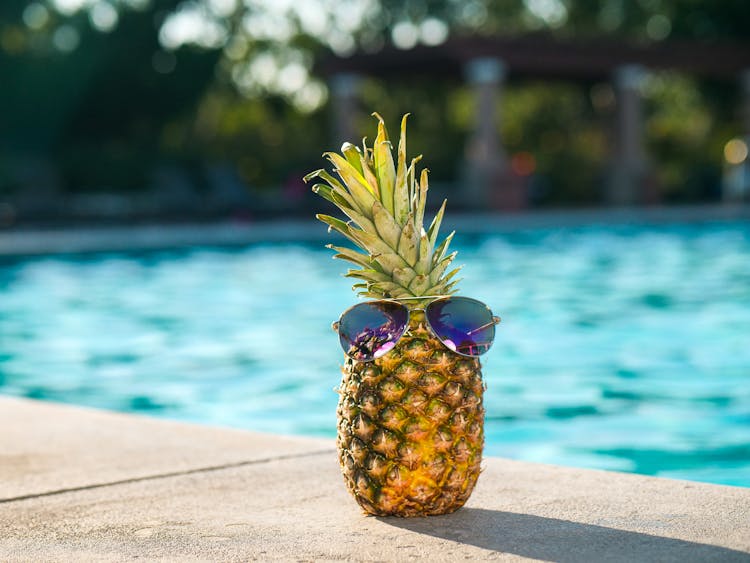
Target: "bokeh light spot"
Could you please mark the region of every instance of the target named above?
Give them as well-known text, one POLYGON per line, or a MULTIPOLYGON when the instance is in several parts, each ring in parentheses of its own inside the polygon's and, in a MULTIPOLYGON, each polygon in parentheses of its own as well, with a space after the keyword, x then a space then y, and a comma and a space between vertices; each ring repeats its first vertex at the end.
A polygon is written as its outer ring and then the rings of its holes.
POLYGON ((59 27, 54 33, 52 39, 55 48, 62 52, 67 53, 74 51, 78 46, 80 42, 80 37, 78 31, 73 27, 67 24, 59 27))
POLYGON ((567 9, 563 3, 559 0, 524 0, 524 4, 527 10, 536 17, 543 21, 547 25, 553 27, 557 27, 566 22, 568 13, 567 9))
POLYGON ((83 8, 87 4, 86 0, 53 0, 53 4, 55 9, 60 13, 66 15, 71 15, 77 12, 83 8))
POLYGON ((657 41, 665 39, 670 34, 672 26, 670 20, 665 16, 661 14, 652 15, 649 19, 646 26, 646 32, 649 38, 657 41))
POLYGON ((36 2, 33 2, 26 7, 23 12, 22 18, 26 26, 34 30, 38 30, 44 27, 49 20, 49 12, 45 6, 36 2))
POLYGON ((239 61, 243 59, 247 56, 249 44, 246 38, 242 35, 235 35, 230 39, 225 47, 224 52, 229 59, 235 61, 239 61))
POLYGON ((420 38, 422 43, 429 46, 433 46, 441 44, 446 41, 449 33, 449 29, 446 23, 436 18, 427 18, 420 26, 420 38))
POLYGON ((746 160, 748 156, 748 147, 746 142, 739 138, 734 138, 727 142, 724 148, 724 155, 725 159, 729 164, 736 165, 740 164, 746 160))
POLYGON ((309 82, 294 94, 293 101, 298 110, 308 113, 314 111, 323 105, 327 99, 328 93, 325 84, 318 82, 309 82))
POLYGON ((104 32, 109 32, 116 26, 119 18, 116 10, 109 2, 98 2, 89 9, 89 18, 93 26, 98 30, 104 32))
POLYGON ((207 3, 209 9, 215 16, 224 18, 232 15, 236 11, 238 3, 237 0, 208 0, 207 3))
POLYGON ((280 69, 277 76, 278 86, 281 91, 291 94, 297 91, 304 86, 308 78, 308 73, 306 68, 302 65, 298 63, 292 62, 280 69))
POLYGON ((26 41, 25 35, 21 29, 17 27, 9 27, 3 30, 0 30, 0 48, 7 53, 14 54, 22 52, 24 50, 26 41))
POLYGON ((528 176, 534 173, 536 169, 536 159, 531 153, 525 151, 514 154, 511 159, 511 168, 516 175, 520 176, 528 176))
POLYGON ((352 55, 356 49, 356 44, 353 37, 349 33, 337 30, 333 30, 328 37, 328 43, 332 50, 338 55, 344 57, 352 55))
POLYGON ((178 11, 169 15, 159 31, 159 40, 162 46, 170 50, 174 50, 185 44, 194 44, 206 48, 215 48, 223 46, 228 38, 227 28, 206 11, 205 7, 193 4, 184 4, 178 11))
POLYGON ((464 3, 458 16, 460 22, 469 27, 479 27, 484 24, 487 19, 488 15, 486 7, 480 2, 476 0, 472 0, 464 3))
POLYGON ((397 48, 406 50, 414 47, 417 43, 419 36, 419 30, 412 22, 406 21, 401 21, 394 26, 391 33, 393 43, 397 48))

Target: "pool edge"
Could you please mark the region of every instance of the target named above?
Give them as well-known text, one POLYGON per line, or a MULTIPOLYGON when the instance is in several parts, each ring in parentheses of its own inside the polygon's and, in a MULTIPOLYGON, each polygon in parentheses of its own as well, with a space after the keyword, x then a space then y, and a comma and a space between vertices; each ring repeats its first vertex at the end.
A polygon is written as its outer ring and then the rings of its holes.
POLYGON ((32 558, 119 560, 128 557, 228 560, 294 558, 368 560, 406 560, 413 554, 438 560, 463 558, 484 559, 497 552, 512 558, 571 560, 707 559, 750 560, 750 489, 611 472, 487 458, 476 490, 466 507, 452 516, 421 520, 363 518, 343 487, 332 441, 264 434, 190 424, 37 401, 0 397, 0 456, 4 488, 0 497, 0 529, 0 559, 17 560, 32 558))

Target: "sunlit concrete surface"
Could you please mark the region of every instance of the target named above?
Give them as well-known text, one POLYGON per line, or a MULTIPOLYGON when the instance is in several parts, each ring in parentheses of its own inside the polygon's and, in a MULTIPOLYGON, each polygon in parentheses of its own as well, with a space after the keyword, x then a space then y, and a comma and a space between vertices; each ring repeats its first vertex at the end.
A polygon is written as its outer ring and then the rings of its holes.
POLYGON ((249 432, 211 428, 18 399, 0 398, 0 561, 57 560, 117 561, 135 559, 172 561, 321 560, 388 561, 430 560, 434 561, 539 559, 553 561, 750 561, 750 489, 553 466, 490 458, 468 505, 453 515, 420 519, 377 518, 364 516, 345 491, 331 441, 280 437, 249 432))
MULTIPOLYGON (((328 239, 325 226, 314 220, 310 219, 265 220, 254 222, 226 222, 198 224, 145 225, 98 227, 80 227, 68 229, 20 229, 0 230, 0 256, 24 256, 28 255, 114 251, 127 251, 190 247, 198 245, 217 246, 238 246, 261 242, 291 242, 328 239)), ((502 232, 510 232, 522 229, 572 227, 590 225, 669 224, 750 220, 750 204, 728 205, 674 206, 666 207, 630 207, 571 210, 542 210, 531 212, 497 214, 451 214, 444 220, 444 228, 448 231, 455 229, 462 234, 502 232)))

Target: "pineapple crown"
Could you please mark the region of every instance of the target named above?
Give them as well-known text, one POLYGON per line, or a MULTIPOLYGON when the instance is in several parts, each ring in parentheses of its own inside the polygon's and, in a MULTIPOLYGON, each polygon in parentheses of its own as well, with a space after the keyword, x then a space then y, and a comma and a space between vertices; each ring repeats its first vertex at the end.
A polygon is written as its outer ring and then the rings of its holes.
POLYGON ((423 169, 417 180, 416 164, 421 160, 421 155, 412 159, 410 165, 406 166, 406 125, 408 114, 402 117, 396 165, 384 121, 378 113, 372 115, 379 121, 374 146, 368 148, 365 137, 360 148, 348 142, 342 145, 341 154, 329 152, 323 154, 332 164, 338 179, 322 168, 305 176, 304 181, 319 179, 326 183, 314 183, 312 190, 338 207, 350 220, 346 221, 319 213, 315 217, 354 243, 358 249, 327 245, 337 253, 334 258, 347 260, 360 268, 348 270, 346 276, 359 280, 352 288, 362 296, 377 298, 406 298, 430 295, 449 295, 454 293, 458 279, 452 280, 461 267, 447 271, 457 252, 447 253, 455 231, 451 233, 438 244, 438 234, 446 204, 445 199, 427 229, 423 227, 428 181, 428 169, 423 169))

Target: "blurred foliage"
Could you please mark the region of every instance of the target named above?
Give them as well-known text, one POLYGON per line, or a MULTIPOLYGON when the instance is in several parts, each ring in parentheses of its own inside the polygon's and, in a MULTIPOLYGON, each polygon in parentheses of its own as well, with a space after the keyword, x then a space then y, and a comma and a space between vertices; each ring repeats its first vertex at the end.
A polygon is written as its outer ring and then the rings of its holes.
POLYGON ((664 196, 667 200, 680 201, 711 199, 718 197, 717 187, 720 181, 720 171, 717 164, 721 162, 722 147, 728 136, 718 127, 719 123, 711 113, 709 104, 705 103, 694 81, 687 77, 668 72, 650 77, 643 90, 648 104, 647 112, 649 116, 646 133, 647 150, 652 168, 664 196))
POLYGON ((171 140, 164 138, 165 143, 175 150, 193 145, 207 159, 217 161, 228 161, 234 163, 242 179, 250 185, 268 190, 280 185, 288 190, 301 185, 301 177, 320 163, 320 155, 330 141, 328 122, 324 112, 317 112, 310 115, 301 113, 281 97, 270 96, 247 99, 229 89, 221 91, 215 90, 204 98, 189 129, 184 128, 184 121, 174 124, 183 129, 171 140))
MULTIPOLYGON (((357 48, 374 52, 403 35, 449 30, 451 34, 507 35, 539 31, 566 38, 609 36, 644 42, 678 39, 747 42, 750 25, 750 2, 739 0, 407 0, 370 0, 302 2, 247 0, 4 0, 0 5, 0 165, 0 192, 23 186, 18 162, 53 162, 65 190, 138 190, 152 186, 154 169, 167 163, 183 167, 199 185, 204 163, 229 163, 250 187, 299 191, 299 174, 318 164, 321 151, 330 147, 333 113, 323 78, 314 75, 314 61, 332 50, 344 56, 357 48), (179 21, 199 14, 207 22, 201 34, 181 36, 179 21)), ((590 204, 600 201, 602 178, 607 167, 613 111, 611 90, 607 84, 525 82, 509 82, 499 102, 499 125, 508 155, 531 154, 535 168, 532 197, 540 204, 590 204)), ((685 201, 713 198, 720 173, 722 144, 740 132, 738 85, 666 73, 652 75, 645 86, 647 150, 666 200, 685 201)), ((463 83, 434 76, 420 76, 418 70, 400 82, 366 79, 361 94, 363 114, 356 128, 369 135, 374 125, 367 114, 375 108, 395 127, 399 114, 412 111, 411 139, 414 150, 424 153, 435 182, 447 185, 459 178, 464 144, 474 121, 472 94, 463 83)))
POLYGON ((428 17, 438 17, 448 22, 456 32, 489 35, 504 35, 543 30, 560 36, 580 38, 613 35, 630 39, 660 40, 665 39, 730 40, 748 40, 750 19, 750 3, 740 0, 573 0, 406 0, 380 0, 381 15, 371 21, 371 26, 380 23, 387 30, 394 22, 406 20, 419 22, 428 17))
POLYGON ((527 152, 536 156, 538 184, 533 197, 539 204, 590 204, 599 201, 601 193, 601 175, 608 153, 607 127, 598 118, 587 97, 585 85, 531 83, 508 88, 502 111, 505 118, 503 128, 505 144, 509 152, 527 152))
MULTIPOLYGON (((0 107, 4 108, 0 125, 0 152, 10 156, 31 153, 58 162, 64 187, 75 190, 139 189, 145 187, 150 168, 163 156, 159 140, 160 132, 168 120, 192 110, 210 86, 220 53, 186 47, 168 55, 160 48, 154 26, 155 14, 175 7, 178 0, 158 0, 149 11, 128 11, 122 14, 117 27, 107 34, 92 29, 83 13, 70 16, 61 26, 79 40, 81 47, 66 53, 53 45, 54 35, 27 32, 17 49, 5 50, 0 60, 0 76, 12 77, 0 91, 0 107), (176 68, 167 75, 154 70, 153 60, 159 54, 174 58, 176 68)), ((3 5, 0 39, 20 32, 20 25, 7 22, 21 19, 25 2, 15 0, 3 5)))
MULTIPOLYGON (((401 116, 407 113, 411 114, 408 122, 409 134, 409 155, 424 154, 422 164, 431 171, 431 182, 448 182, 457 178, 459 172, 458 168, 463 154, 465 134, 468 130, 468 123, 458 123, 451 117, 458 107, 464 106, 464 101, 455 97, 457 85, 452 81, 435 77, 420 76, 418 72, 404 80, 396 83, 389 83, 374 78, 366 80, 361 89, 362 107, 376 109, 386 120, 393 136, 397 134, 401 116), (429 90, 423 87, 429 82, 429 90)), ((368 144, 372 143, 376 120, 364 113, 357 124, 357 129, 368 137, 368 144)))

